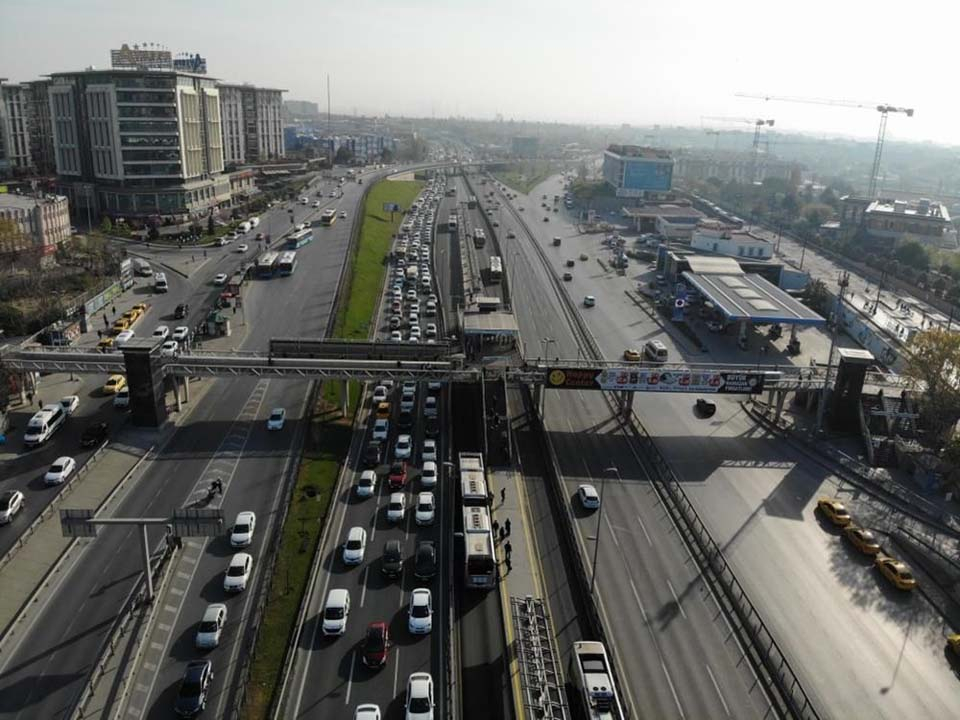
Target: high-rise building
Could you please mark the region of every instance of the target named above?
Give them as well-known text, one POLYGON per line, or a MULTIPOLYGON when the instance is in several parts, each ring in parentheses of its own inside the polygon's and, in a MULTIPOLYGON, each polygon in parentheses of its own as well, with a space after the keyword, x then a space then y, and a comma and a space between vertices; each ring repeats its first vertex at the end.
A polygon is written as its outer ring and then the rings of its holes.
POLYGON ((33 165, 30 149, 30 125, 28 117, 29 94, 27 86, 19 84, 9 84, 0 80, 0 144, 0 176, 29 173, 33 165))
POLYGON ((24 83, 28 90, 27 95, 28 99, 27 114, 30 136, 30 153, 34 170, 41 175, 53 175, 56 171, 48 90, 50 85, 50 80, 42 79, 24 83))
POLYGON ((602 170, 604 179, 615 190, 617 197, 644 197, 651 193, 670 191, 672 186, 673 160, 668 152, 652 148, 628 145, 611 145, 604 153, 602 170))
POLYGON ((229 165, 248 163, 260 163, 285 157, 283 125, 281 116, 283 107, 282 94, 287 90, 257 87, 247 84, 231 84, 219 83, 218 87, 220 92, 224 145, 224 160, 229 165))
POLYGON ((219 92, 213 77, 159 70, 88 70, 52 74, 48 90, 58 184, 81 219, 95 221, 101 213, 116 217, 169 217, 182 221, 200 215, 230 200, 229 180, 223 173, 224 164, 219 92))

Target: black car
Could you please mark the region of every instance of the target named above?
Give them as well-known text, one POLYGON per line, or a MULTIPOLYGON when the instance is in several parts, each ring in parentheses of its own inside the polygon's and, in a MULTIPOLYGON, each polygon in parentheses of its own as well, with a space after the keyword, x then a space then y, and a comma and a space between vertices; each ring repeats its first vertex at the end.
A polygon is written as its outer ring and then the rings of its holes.
POLYGON ((439 435, 440 427, 438 418, 434 416, 435 417, 426 417, 424 425, 426 435, 431 438, 435 438, 439 435))
POLYGON ((566 267, 567 267, 571 268, 575 266, 575 260, 569 258, 566 262, 566 267))
POLYGON ((371 441, 366 444, 363 457, 366 467, 374 467, 380 464, 382 457, 382 452, 381 443, 378 441, 371 441))
POLYGON ((402 550, 402 546, 399 540, 394 539, 386 542, 384 547, 381 564, 381 569, 383 573, 389 577, 399 577, 402 572, 403 563, 402 550))
POLYGON ((414 574, 417 579, 428 579, 433 577, 436 573, 436 550, 434 541, 422 541, 417 544, 415 559, 415 565, 414 574))
POLYGON ((563 280, 566 281, 571 281, 573 277, 571 273, 567 272, 563 274, 563 280))
POLYGON ((174 709, 176 713, 182 717, 193 717, 202 712, 205 708, 209 692, 209 687, 213 677, 212 662, 208 660, 190 662, 187 666, 176 697, 174 709))
POLYGON ((81 447, 87 448, 96 446, 100 444, 108 438, 109 434, 109 425, 105 422, 97 422, 86 427, 81 436, 80 441, 81 447))
POLYGON ((401 410, 398 415, 397 420, 398 428, 402 430, 408 430, 412 428, 413 424, 413 415, 411 411, 407 410, 401 410))
POLYGON ((174 314, 174 319, 181 319, 186 318, 189 312, 189 305, 186 303, 181 303, 176 306, 174 314))

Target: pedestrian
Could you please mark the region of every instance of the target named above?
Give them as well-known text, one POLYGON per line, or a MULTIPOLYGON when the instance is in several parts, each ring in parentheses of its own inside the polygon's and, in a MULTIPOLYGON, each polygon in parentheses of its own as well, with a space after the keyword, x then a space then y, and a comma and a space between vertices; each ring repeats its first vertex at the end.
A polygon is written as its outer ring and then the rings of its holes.
POLYGON ((503 527, 500 527, 499 534, 499 539, 501 543, 504 541, 505 537, 505 531, 503 527))
POLYGON ((191 255, 191 262, 195 262, 195 255, 191 255))
POLYGON ((507 573, 509 574, 512 570, 512 562, 510 557, 509 556, 505 558, 505 563, 507 567, 507 573))
POLYGON ((512 552, 512 546, 509 540, 504 544, 504 548, 506 559, 510 559, 512 552))
POLYGON ((104 324, 105 328, 109 328, 109 323, 108 321, 106 311, 103 316, 104 324))
POLYGON ((98 329, 97 331, 98 337, 98 339, 102 339, 103 331, 98 329))
POLYGON ((115 305, 112 305, 111 309, 111 313, 112 315, 116 315, 116 309, 115 305))
POLYGON ((487 497, 487 503, 489 507, 493 507, 494 498, 494 494, 493 492, 488 490, 487 497))
POLYGON ((511 532, 511 522, 509 518, 507 518, 504 523, 504 527, 506 536, 510 536, 511 532))
POLYGON ((41 397, 37 393, 36 398, 37 402, 37 406, 41 408, 43 407, 43 405, 41 397))
POLYGON ((501 503, 502 505, 505 501, 506 492, 506 488, 504 487, 500 489, 500 495, 501 503))
POLYGON ((493 533, 495 538, 498 534, 499 526, 499 522, 495 519, 492 524, 493 533))

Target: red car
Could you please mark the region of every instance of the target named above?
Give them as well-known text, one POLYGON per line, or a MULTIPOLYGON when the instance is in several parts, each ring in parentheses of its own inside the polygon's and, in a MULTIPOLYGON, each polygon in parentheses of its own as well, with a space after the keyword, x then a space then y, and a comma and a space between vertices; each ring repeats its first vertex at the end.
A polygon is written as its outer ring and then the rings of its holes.
POLYGON ((368 624, 362 644, 363 654, 362 661, 368 668, 380 668, 386 664, 391 644, 389 637, 388 627, 385 622, 376 622, 368 624))
POLYGON ((388 485, 391 490, 398 490, 403 488, 407 481, 407 466, 405 462, 395 462, 391 465, 388 480, 388 485))

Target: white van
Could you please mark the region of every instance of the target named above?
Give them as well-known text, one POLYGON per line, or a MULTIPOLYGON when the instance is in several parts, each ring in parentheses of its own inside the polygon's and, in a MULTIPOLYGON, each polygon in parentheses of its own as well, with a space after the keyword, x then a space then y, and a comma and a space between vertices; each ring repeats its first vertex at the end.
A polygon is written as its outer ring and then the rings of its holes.
POLYGON ((651 362, 664 363, 668 360, 668 351, 665 345, 660 340, 649 340, 644 346, 644 354, 651 362))
POLYGON ((350 609, 350 595, 346 589, 331 589, 328 594, 323 611, 322 630, 325 635, 341 635, 345 633, 347 621, 350 609))
POLYGON ((169 290, 165 273, 161 272, 157 272, 154 276, 155 287, 155 291, 159 293, 165 293, 169 290))
POLYGON ((32 417, 27 426, 24 436, 24 445, 29 448, 36 447, 43 444, 61 427, 67 416, 63 407, 59 403, 46 405, 32 417))

